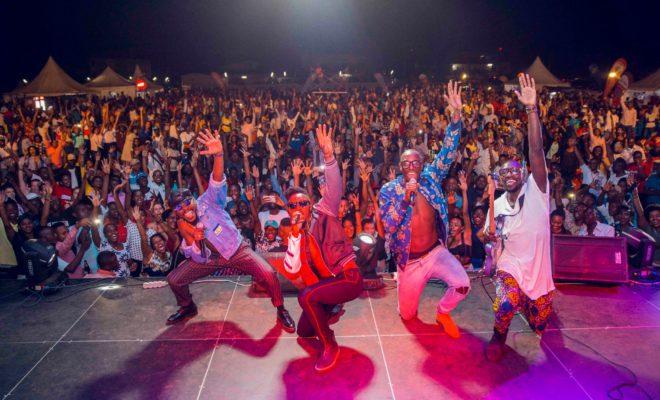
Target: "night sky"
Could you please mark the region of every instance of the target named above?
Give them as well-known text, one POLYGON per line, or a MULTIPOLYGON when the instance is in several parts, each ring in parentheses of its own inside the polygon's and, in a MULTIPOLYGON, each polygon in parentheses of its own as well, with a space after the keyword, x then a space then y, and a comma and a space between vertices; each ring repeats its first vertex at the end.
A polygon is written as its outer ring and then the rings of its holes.
POLYGON ((0 6, 3 56, 0 90, 11 90, 22 77, 33 78, 50 54, 79 81, 90 74, 90 60, 97 57, 150 59, 154 72, 175 75, 190 72, 209 72, 231 62, 256 61, 267 70, 302 65, 309 54, 348 53, 366 55, 378 66, 393 67, 417 64, 418 68, 443 68, 458 57, 466 55, 497 54, 499 48, 515 68, 525 68, 538 54, 555 74, 563 78, 589 75, 589 64, 595 64, 605 71, 618 56, 629 60, 629 69, 638 79, 659 67, 660 45, 658 23, 659 1, 541 1, 517 0, 465 1, 321 0, 159 1, 137 0, 95 1, 89 0, 47 1, 3 1, 0 6))

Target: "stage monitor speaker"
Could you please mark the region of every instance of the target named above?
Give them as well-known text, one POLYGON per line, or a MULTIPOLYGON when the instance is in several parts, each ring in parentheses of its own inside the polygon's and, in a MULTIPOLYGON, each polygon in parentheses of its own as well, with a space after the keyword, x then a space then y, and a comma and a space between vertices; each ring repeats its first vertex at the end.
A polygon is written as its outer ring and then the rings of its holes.
POLYGON ((624 283, 629 281, 627 246, 625 238, 621 237, 592 237, 561 235, 553 235, 552 242, 552 257, 553 279, 557 280, 612 283, 624 283))

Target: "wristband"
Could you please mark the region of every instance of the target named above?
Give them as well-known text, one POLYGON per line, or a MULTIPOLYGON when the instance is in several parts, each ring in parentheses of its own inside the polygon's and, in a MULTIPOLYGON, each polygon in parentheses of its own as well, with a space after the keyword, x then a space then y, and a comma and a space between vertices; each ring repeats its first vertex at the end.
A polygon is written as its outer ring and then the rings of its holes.
POLYGON ((534 113, 538 111, 536 105, 532 106, 525 106, 525 110, 527 114, 534 113))

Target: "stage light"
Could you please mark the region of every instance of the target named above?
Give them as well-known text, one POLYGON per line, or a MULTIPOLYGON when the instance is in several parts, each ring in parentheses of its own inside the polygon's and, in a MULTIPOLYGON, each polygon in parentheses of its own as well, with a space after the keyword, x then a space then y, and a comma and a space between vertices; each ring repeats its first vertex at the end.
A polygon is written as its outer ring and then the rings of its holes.
POLYGON ((283 73, 284 78, 285 77, 287 76, 287 72, 285 70, 283 73))
POLYGON ((492 89, 491 85, 490 87, 489 85, 487 88, 488 91, 491 91, 492 89))
POLYGON ((28 82, 28 80, 24 78, 23 77, 22 82, 25 84, 29 83, 28 82))
POLYGON ((452 64, 451 67, 452 71, 456 71, 458 69, 458 65, 456 64, 452 64))
POLYGON ((116 284, 108 284, 110 285, 106 285, 99 287, 99 290, 103 290, 104 291, 109 290, 113 290, 121 288, 121 286, 116 284))
POLYGON ((610 78, 616 78, 617 76, 616 72, 613 71, 609 73, 608 76, 610 78))
POLYGON ((394 70, 391 70, 390 73, 390 75, 393 75, 394 74, 394 70))
POLYGON ((86 77, 87 82, 88 81, 91 81, 91 78, 90 77, 86 77))
POLYGON ((461 76, 461 78, 462 80, 466 80, 468 77, 467 73, 463 73, 461 76))
POLYGON ((340 69, 339 74, 340 78, 342 76, 342 72, 340 69))
POLYGON ((569 199, 575 199, 575 193, 571 192, 569 192, 567 196, 568 196, 569 199))
POLYGON ((169 77, 165 77, 164 81, 167 83, 168 82, 170 82, 170 78, 169 77))
POLYGON ((246 80, 248 78, 247 75, 243 75, 242 74, 241 79, 246 80))
POLYGON ((493 64, 492 63, 488 63, 487 66, 487 68, 492 69, 493 68, 493 64))
POLYGON ((133 80, 133 76, 129 76, 128 78, 129 80, 133 80))
POLYGON ((152 80, 155 82, 156 82, 158 78, 155 76, 154 76, 152 80))
POLYGON ((271 72, 270 75, 271 78, 275 77, 274 76, 274 72, 271 72))
POLYGON ((228 73, 226 72, 224 72, 224 77, 227 78, 228 78, 228 73))

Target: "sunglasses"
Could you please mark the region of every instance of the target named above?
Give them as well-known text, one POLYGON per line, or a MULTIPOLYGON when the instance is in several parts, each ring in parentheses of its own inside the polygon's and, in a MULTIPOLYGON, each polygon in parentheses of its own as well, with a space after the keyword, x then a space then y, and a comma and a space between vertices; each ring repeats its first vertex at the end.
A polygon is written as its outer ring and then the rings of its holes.
POLYGON ((422 165, 421 161, 417 160, 412 160, 414 161, 403 161, 401 162, 401 166, 404 168, 411 168, 409 167, 417 168, 421 166, 422 165))
POLYGON ((519 168, 504 168, 499 170, 499 176, 503 176, 511 174, 520 174, 522 170, 519 168))
POLYGON ((184 208, 186 208, 190 206, 190 205, 194 203, 194 198, 188 197, 190 198, 186 198, 182 201, 175 207, 175 211, 180 211, 184 208))
POLYGON ((304 201, 296 202, 289 202, 287 205, 289 209, 295 209, 302 208, 306 207, 310 205, 310 201, 306 200, 302 200, 304 201))

